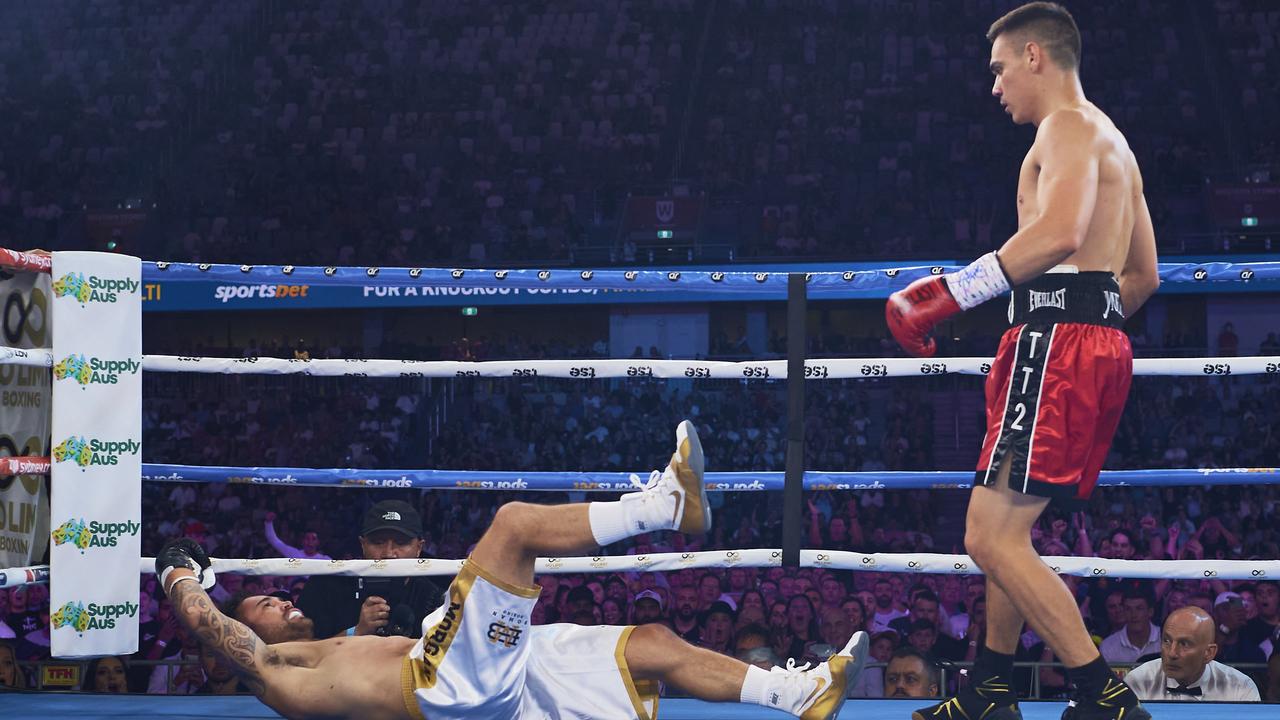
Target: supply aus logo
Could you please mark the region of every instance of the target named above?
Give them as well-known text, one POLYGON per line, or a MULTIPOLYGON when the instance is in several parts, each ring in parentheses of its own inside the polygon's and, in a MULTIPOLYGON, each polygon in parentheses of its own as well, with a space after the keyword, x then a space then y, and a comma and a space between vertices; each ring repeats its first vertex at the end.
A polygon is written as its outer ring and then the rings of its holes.
POLYGON ((76 600, 65 604, 50 616, 50 621, 54 630, 66 627, 72 628, 79 634, 94 630, 115 630, 116 621, 138 616, 139 604, 132 602, 102 605, 95 603, 85 604, 76 600))
POLYGON ((132 279, 102 278, 92 275, 86 276, 82 273, 68 273, 54 281, 52 287, 56 297, 71 297, 82 305, 93 302, 115 303, 121 294, 131 295, 138 292, 141 285, 140 281, 132 279))
POLYGON ((117 522, 107 522, 91 521, 87 523, 81 518, 66 521, 52 532, 52 537, 55 547, 70 543, 79 548, 82 555, 86 549, 96 547, 116 547, 120 537, 135 537, 140 533, 141 524, 133 521, 117 522))
POLYGON ((117 384, 122 375, 134 375, 140 371, 141 363, 133 359, 119 360, 105 360, 95 357, 86 358, 84 354, 68 356, 54 366, 55 380, 74 379, 83 387, 92 384, 117 384))
POLYGON ((74 462, 82 468, 93 466, 117 466, 121 456, 138 455, 141 449, 141 442, 131 439, 120 441, 106 441, 95 438, 87 440, 82 436, 77 438, 73 436, 65 440, 53 449, 53 462, 74 462))

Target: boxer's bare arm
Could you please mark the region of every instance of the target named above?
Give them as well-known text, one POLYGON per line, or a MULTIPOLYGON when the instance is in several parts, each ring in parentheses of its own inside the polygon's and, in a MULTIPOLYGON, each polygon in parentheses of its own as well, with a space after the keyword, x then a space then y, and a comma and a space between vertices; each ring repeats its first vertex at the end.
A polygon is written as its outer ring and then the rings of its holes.
POLYGON ((1093 148, 1097 129, 1082 113, 1074 110, 1062 110, 1051 115, 1041 124, 1032 151, 1040 167, 1035 200, 1039 212, 1036 218, 1021 228, 997 251, 1002 266, 1014 286, 1032 280, 1074 254, 1085 241, 1095 207, 1099 175, 1099 160, 1093 148))
POLYGON ((184 575, 194 575, 188 569, 174 569, 173 574, 174 581, 167 592, 179 621, 203 643, 224 659, 239 678, 255 695, 261 697, 267 691, 267 680, 273 668, 283 667, 280 656, 245 625, 222 614, 198 582, 176 582, 176 578, 184 575))
POLYGON ((1140 181, 1135 189, 1135 198, 1134 202, 1135 218, 1128 254, 1122 271, 1118 279, 1120 287, 1123 308, 1126 316, 1131 317, 1157 289, 1160 283, 1158 271, 1156 246, 1153 226, 1140 181))

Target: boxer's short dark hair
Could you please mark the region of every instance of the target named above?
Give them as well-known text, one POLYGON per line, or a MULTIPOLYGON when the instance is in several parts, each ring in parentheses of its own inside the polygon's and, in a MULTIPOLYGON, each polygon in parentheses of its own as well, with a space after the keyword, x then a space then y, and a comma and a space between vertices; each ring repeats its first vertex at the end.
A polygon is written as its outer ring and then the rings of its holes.
POLYGON ((991 24, 986 36, 991 43, 1002 34, 1024 33, 1044 48, 1052 60, 1064 70, 1075 71, 1079 69, 1081 54, 1081 36, 1077 25, 1070 13, 1060 4, 1052 2, 1031 2, 1014 9, 991 24))
POLYGON ((236 620, 240 620, 238 613, 240 607, 245 600, 256 595, 261 595, 261 592, 254 592, 241 589, 235 592, 230 598, 225 601, 219 609, 226 616, 236 620))

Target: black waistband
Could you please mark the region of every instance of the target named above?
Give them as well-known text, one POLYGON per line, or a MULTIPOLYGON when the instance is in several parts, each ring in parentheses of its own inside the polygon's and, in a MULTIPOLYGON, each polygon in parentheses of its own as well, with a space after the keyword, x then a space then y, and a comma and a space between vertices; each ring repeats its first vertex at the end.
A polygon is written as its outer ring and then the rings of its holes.
POLYGON ((1015 326, 1027 323, 1085 323, 1121 328, 1126 320, 1122 309, 1118 282, 1109 271, 1089 271, 1076 273, 1048 273, 1013 289, 1009 310, 1010 323, 1015 326))

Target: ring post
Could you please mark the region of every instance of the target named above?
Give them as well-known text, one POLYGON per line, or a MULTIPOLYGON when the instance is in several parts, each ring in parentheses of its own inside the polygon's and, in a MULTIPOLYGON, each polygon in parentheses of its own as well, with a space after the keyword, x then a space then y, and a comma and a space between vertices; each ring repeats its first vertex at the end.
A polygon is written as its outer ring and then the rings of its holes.
POLYGON ((804 273, 792 273, 788 275, 787 368, 787 392, 788 400, 787 423, 787 450, 785 466, 783 528, 783 566, 798 567, 800 558, 804 469, 804 409, 807 299, 806 292, 806 277, 804 273))

